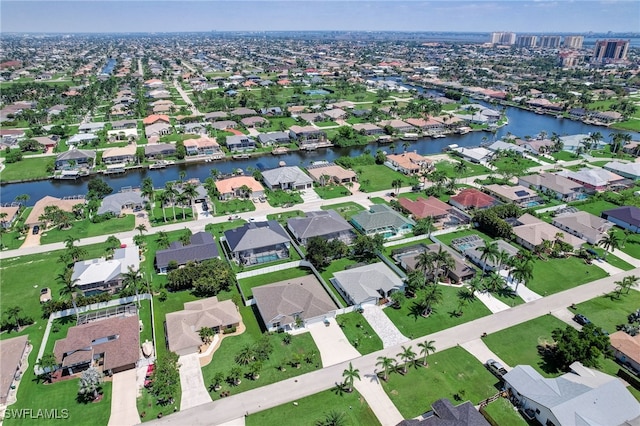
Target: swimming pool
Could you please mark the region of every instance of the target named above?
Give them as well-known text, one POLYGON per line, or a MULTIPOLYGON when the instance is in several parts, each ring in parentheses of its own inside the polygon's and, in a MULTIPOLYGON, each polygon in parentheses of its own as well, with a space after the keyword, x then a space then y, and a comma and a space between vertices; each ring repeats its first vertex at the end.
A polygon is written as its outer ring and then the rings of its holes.
POLYGON ((463 252, 466 250, 474 247, 477 246, 477 243, 459 243, 461 244, 456 244, 455 247, 458 251, 463 252))
POLYGON ((537 201, 532 201, 525 203, 523 207, 528 208, 537 206, 541 205, 541 203, 537 201))
POLYGON ((258 256, 256 258, 256 263, 258 263, 258 264, 270 262, 278 260, 279 258, 277 254, 268 254, 270 255, 258 256))
POLYGON ((312 90, 308 90, 304 91, 304 94, 311 95, 325 95, 331 93, 327 91, 322 89, 310 89, 312 90))

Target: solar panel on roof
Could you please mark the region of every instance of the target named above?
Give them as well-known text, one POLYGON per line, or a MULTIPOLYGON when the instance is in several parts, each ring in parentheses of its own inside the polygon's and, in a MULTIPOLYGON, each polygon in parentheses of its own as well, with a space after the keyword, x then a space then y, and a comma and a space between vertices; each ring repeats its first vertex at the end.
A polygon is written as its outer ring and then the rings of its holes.
POLYGON ((515 194, 519 197, 524 197, 529 195, 529 193, 527 191, 523 190, 520 190, 515 192, 515 194))

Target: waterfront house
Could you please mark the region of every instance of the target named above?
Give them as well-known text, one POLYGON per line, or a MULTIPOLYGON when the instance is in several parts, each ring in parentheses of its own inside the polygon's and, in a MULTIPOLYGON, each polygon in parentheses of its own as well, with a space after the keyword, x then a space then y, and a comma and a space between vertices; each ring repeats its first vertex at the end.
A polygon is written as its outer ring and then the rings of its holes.
POLYGON ((134 163, 136 160, 136 156, 137 146, 134 144, 130 144, 123 147, 110 148, 103 151, 102 160, 103 164, 119 164, 134 163))
POLYGON ((255 140, 248 136, 240 134, 241 135, 234 135, 226 137, 226 145, 230 152, 240 151, 247 151, 254 150, 256 147, 255 140))
POLYGON ((358 132, 368 136, 373 135, 379 135, 384 134, 384 129, 374 124, 368 123, 359 123, 357 124, 353 124, 353 129, 358 132))
POLYGON ((24 224, 30 227, 37 225, 47 225, 40 218, 44 213, 47 206, 55 206, 66 212, 72 212, 75 205, 85 203, 85 199, 82 197, 66 199, 62 199, 51 196, 46 196, 37 201, 27 217, 24 224))
POLYGON ((396 119, 391 120, 385 120, 378 123, 378 125, 384 128, 388 126, 392 129, 394 133, 400 133, 411 132, 416 129, 410 124, 402 120, 396 119))
POLYGON ((526 150, 525 148, 520 146, 516 144, 505 142, 500 140, 495 142, 488 146, 489 150, 495 153, 507 151, 514 152, 522 156, 525 154, 526 150))
POLYGON ((341 216, 334 210, 306 212, 305 217, 300 217, 290 218, 287 222, 287 228, 300 244, 306 245, 309 239, 315 237, 321 237, 324 241, 329 241, 337 239, 347 244, 351 244, 356 235, 352 226, 341 216))
POLYGON ((400 291, 404 289, 404 282, 390 269, 383 262, 379 262, 336 272, 331 280, 335 287, 338 291, 350 305, 362 306, 367 304, 376 305, 386 298, 394 291, 400 291))
POLYGON ((19 217, 20 209, 20 203, 11 203, 13 204, 0 205, 0 214, 6 215, 0 219, 0 226, 5 229, 9 229, 13 224, 15 220, 19 217))
POLYGON ((203 155, 212 157, 215 159, 222 159, 225 155, 216 140, 207 136, 202 136, 195 139, 185 139, 184 144, 187 154, 188 155, 203 155))
POLYGON ((350 182, 357 182, 357 175, 354 171, 345 169, 342 167, 333 163, 325 162, 321 163, 313 164, 307 167, 307 171, 314 181, 321 185, 325 185, 332 182, 338 184, 346 184, 350 182))
POLYGON ((516 144, 521 147, 527 152, 537 155, 547 153, 553 148, 554 142, 549 139, 530 139, 526 140, 520 139, 516 139, 516 144))
POLYGON ((124 274, 129 272, 129 267, 138 272, 140 265, 139 250, 136 245, 132 244, 122 248, 116 249, 113 254, 113 258, 108 260, 104 258, 100 258, 81 261, 75 263, 73 269, 72 279, 74 286, 86 296, 104 292, 115 293, 122 289, 123 284, 124 274))
POLYGON ((174 262, 176 268, 184 266, 190 262, 201 262, 220 257, 217 244, 211 234, 207 232, 198 232, 190 236, 190 243, 186 246, 180 241, 172 242, 167 249, 157 250, 155 258, 155 267, 159 274, 166 274, 170 265, 174 262))
POLYGON ((137 315, 125 315, 106 318, 77 325, 69 328, 65 338, 56 341, 53 350, 54 355, 61 369, 61 373, 63 377, 77 374, 98 363, 106 376, 136 368, 137 363, 140 357, 140 319, 137 315))
POLYGON ((125 191, 114 194, 111 194, 106 196, 102 199, 101 204, 97 211, 98 215, 109 213, 119 216, 122 214, 124 209, 133 210, 141 210, 147 200, 143 197, 139 191, 125 191))
POLYGON ((602 218, 614 223, 616 225, 635 233, 640 233, 640 208, 633 206, 624 206, 604 211, 601 214, 602 218))
POLYGON ((271 262, 289 258, 289 248, 291 243, 288 234, 276 220, 269 220, 268 221, 247 223, 240 227, 230 230, 224 232, 225 239, 224 242, 227 246, 230 260, 234 261, 239 264, 247 266, 271 262))
POLYGON ((398 171, 406 175, 414 175, 431 169, 433 165, 432 161, 428 158, 418 154, 414 151, 412 152, 405 152, 401 154, 388 154, 386 157, 385 165, 393 170, 398 171))
POLYGON ((593 215, 584 211, 578 211, 571 213, 564 213, 554 216, 552 224, 563 231, 585 240, 590 244, 597 245, 600 241, 614 225, 614 223, 602 218, 593 215))
POLYGON ((291 140, 290 139, 289 134, 285 132, 278 131, 276 132, 260 133, 258 136, 258 140, 262 146, 269 146, 281 144, 289 144, 291 140))
POLYGON ((353 216, 350 220, 356 229, 367 235, 381 234, 385 238, 389 238, 401 236, 412 231, 413 227, 415 226, 415 222, 411 219, 406 218, 402 215, 388 206, 383 204, 375 204, 370 207, 370 210, 359 213, 353 216))
POLYGON ((519 409, 528 417, 544 425, 574 425, 585 424, 614 426, 635 423, 640 416, 640 404, 618 378, 584 366, 579 362, 575 362, 570 365, 570 372, 554 378, 544 378, 537 370, 527 365, 518 365, 503 376, 505 388, 519 409))
POLYGON ((298 167, 296 166, 288 166, 264 171, 262 173, 263 181, 266 187, 272 190, 280 189, 283 190, 298 190, 311 189, 313 186, 313 180, 298 167))
POLYGON ((624 188, 632 185, 632 182, 617 174, 610 171, 599 168, 594 168, 586 167, 577 171, 569 170, 563 170, 557 173, 559 175, 567 178, 584 186, 588 190, 600 192, 608 190, 624 188))
POLYGON ((145 157, 149 159, 156 159, 162 157, 173 155, 176 153, 176 148, 174 144, 168 143, 158 143, 156 144, 149 144, 144 146, 145 153, 145 157))
POLYGON ((338 308, 315 275, 310 274, 302 277, 294 278, 252 288, 253 298, 268 332, 287 331, 324 321, 328 316, 334 317, 333 311, 338 308))
POLYGON ((492 184, 490 185, 485 185, 484 188, 487 192, 496 197, 503 202, 517 205, 522 208, 528 208, 543 204, 542 200, 538 195, 536 191, 520 185, 513 186, 507 185, 492 184))
POLYGON ((232 331, 241 325, 242 319, 237 307, 231 300, 219 301, 216 296, 184 303, 184 310, 167 313, 165 317, 165 325, 166 343, 169 350, 181 356, 190 354, 199 353, 204 343, 200 336, 200 331, 204 328, 211 328, 215 336, 228 330, 232 331))
POLYGON ((228 200, 234 198, 244 197, 245 198, 253 196, 254 197, 260 197, 264 196, 264 188, 253 176, 236 176, 214 182, 218 192, 218 198, 222 200, 228 200))
POLYGON ((544 173, 528 175, 518 178, 518 184, 530 188, 549 194, 560 200, 567 202, 576 200, 584 196, 584 186, 565 177, 552 173, 544 172, 544 173))
POLYGON ((91 150, 70 149, 70 150, 61 153, 56 156, 55 165, 55 170, 78 170, 84 168, 90 168, 95 164, 96 152, 91 150))
POLYGON ((291 139, 295 140, 300 149, 313 149, 322 146, 328 146, 327 133, 312 126, 299 126, 295 125, 290 127, 289 132, 291 139))
POLYGON ((472 148, 459 147, 452 149, 457 155, 466 160, 471 162, 480 164, 489 162, 493 157, 494 153, 487 149, 482 147, 472 148))
POLYGON ((636 181, 640 180, 640 163, 624 163, 616 161, 612 161, 605 164, 603 168, 620 176, 636 181))

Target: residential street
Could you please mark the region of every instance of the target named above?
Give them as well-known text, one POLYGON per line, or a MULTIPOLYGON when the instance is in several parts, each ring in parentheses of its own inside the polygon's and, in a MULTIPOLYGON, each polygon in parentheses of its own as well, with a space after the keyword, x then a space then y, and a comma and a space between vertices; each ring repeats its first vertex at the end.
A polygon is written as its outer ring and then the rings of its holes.
MULTIPOLYGON (((314 372, 246 392, 189 409, 149 423, 156 424, 176 424, 203 425, 220 424, 252 413, 294 401, 330 388, 342 380, 342 373, 350 362, 346 361, 314 372)), ((483 332, 490 334, 569 306, 573 303, 580 303, 613 291, 615 287, 614 281, 620 280, 623 276, 640 273, 640 267, 630 271, 601 279, 575 288, 524 304, 445 330, 414 340, 404 344, 415 346, 425 340, 434 340, 438 351, 477 340, 483 332)), ((353 367, 359 369, 364 381, 366 375, 374 374, 376 367, 377 357, 382 356, 394 357, 401 349, 399 345, 351 360, 353 367)), ((424 407, 427 412, 429 407, 424 407)))

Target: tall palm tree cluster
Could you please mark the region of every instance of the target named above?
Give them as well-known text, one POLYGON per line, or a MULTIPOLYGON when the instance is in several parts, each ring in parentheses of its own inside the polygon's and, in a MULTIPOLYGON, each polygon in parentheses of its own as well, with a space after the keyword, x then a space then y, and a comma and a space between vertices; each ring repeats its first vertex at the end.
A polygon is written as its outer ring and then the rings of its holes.
POLYGON ((420 349, 418 354, 414 352, 412 346, 402 346, 402 351, 396 355, 401 361, 400 363, 394 358, 383 356, 377 358, 378 361, 376 365, 382 369, 379 375, 384 381, 388 381, 390 372, 398 372, 402 374, 407 374, 409 365, 417 365, 416 363, 421 360, 420 364, 425 367, 428 367, 428 356, 436 351, 434 340, 426 340, 417 345, 420 349), (420 359, 416 358, 420 355, 420 359))

